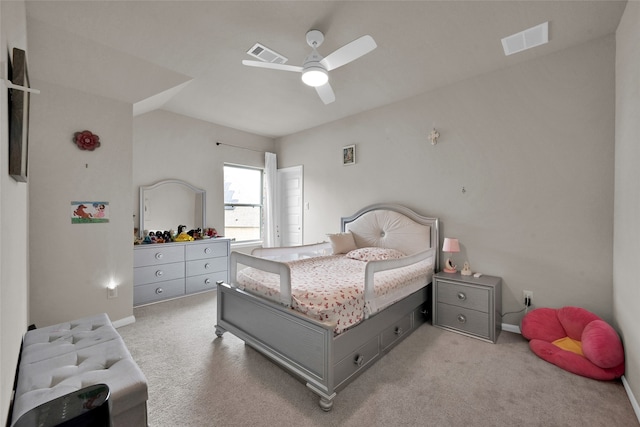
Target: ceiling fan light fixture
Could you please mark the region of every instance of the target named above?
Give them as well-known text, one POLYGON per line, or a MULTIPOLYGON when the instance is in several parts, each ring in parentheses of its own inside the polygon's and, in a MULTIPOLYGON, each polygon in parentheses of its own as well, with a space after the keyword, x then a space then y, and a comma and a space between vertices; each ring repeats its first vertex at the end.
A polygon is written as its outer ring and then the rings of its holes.
POLYGON ((318 87, 323 85, 328 82, 328 75, 327 71, 323 68, 319 66, 306 67, 301 76, 303 82, 307 85, 313 87, 318 87))

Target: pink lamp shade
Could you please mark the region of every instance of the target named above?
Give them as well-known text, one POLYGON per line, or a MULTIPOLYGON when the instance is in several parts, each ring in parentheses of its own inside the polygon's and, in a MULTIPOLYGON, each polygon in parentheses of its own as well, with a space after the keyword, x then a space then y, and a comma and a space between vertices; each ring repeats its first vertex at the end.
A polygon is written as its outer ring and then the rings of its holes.
POLYGON ((459 242, 458 239, 452 238, 445 238, 444 241, 442 250, 443 252, 454 253, 460 252, 459 242))
MULTIPOLYGON (((460 252, 460 249, 458 239, 452 238, 445 238, 444 241, 442 251, 449 253, 455 253, 460 252)), ((446 261, 444 269, 445 273, 456 273, 457 269, 457 266, 453 264, 450 256, 446 261)))

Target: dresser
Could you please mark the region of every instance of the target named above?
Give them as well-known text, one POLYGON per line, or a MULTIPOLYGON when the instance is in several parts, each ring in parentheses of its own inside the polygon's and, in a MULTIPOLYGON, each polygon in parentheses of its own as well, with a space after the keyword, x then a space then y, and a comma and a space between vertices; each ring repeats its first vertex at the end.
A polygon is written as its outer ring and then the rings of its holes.
POLYGON ((205 291, 215 290, 217 281, 229 282, 229 264, 230 242, 228 238, 199 240, 191 242, 180 242, 134 246, 134 306, 142 305, 205 291))
POLYGON ((479 277, 461 275, 460 272, 452 273, 439 272, 433 276, 433 325, 442 328, 486 341, 495 343, 501 330, 501 313, 502 308, 501 277, 483 275, 479 277))

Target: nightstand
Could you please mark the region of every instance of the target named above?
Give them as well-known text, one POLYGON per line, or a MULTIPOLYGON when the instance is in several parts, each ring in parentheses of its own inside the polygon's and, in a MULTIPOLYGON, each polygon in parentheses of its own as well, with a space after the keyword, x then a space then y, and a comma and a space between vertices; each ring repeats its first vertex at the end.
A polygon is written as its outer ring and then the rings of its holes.
POLYGON ((501 277, 483 275, 477 278, 473 276, 462 276, 460 272, 452 273, 439 272, 433 276, 433 325, 445 329, 489 342, 495 343, 501 330, 501 307, 502 303, 501 288, 501 277))

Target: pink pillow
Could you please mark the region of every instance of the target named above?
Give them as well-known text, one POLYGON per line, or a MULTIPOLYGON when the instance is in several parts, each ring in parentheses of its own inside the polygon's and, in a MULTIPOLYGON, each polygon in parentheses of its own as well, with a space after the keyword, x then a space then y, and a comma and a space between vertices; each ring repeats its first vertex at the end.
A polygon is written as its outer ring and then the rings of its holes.
POLYGON ((624 350, 620 339, 617 333, 612 327, 602 320, 594 320, 586 326, 582 335, 582 349, 585 356, 594 364, 602 368, 611 368, 616 367, 624 362, 624 350))
POLYGON ((573 306, 566 306, 557 310, 557 317, 566 332, 566 335, 575 340, 581 341, 581 337, 584 329, 589 323, 595 320, 602 320, 596 314, 592 313, 585 309, 573 306))
POLYGON ((525 315, 521 322, 521 330, 522 336, 529 340, 538 339, 551 342, 564 337, 567 335, 565 331, 557 317, 557 309, 549 308, 536 308, 525 315))
POLYGON ((401 252, 397 250, 388 248, 371 247, 362 248, 353 250, 347 253, 346 257, 367 262, 370 261, 386 260, 391 259, 398 259, 406 256, 401 252))

